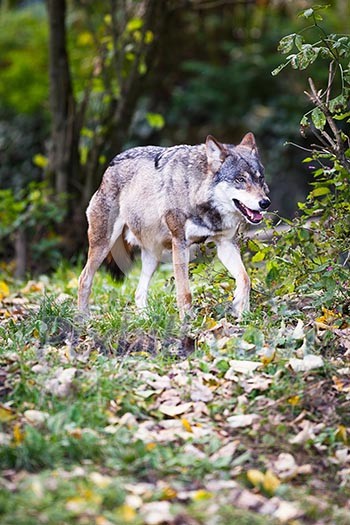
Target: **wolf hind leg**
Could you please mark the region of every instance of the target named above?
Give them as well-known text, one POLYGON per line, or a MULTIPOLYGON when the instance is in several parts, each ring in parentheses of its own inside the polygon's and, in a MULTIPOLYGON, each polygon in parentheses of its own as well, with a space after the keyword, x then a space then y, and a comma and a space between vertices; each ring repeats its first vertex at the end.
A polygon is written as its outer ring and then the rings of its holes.
POLYGON ((118 218, 114 223, 114 228, 106 226, 105 221, 92 220, 91 215, 89 218, 89 228, 88 232, 89 242, 89 248, 87 262, 79 278, 78 297, 78 308, 80 312, 88 314, 89 310, 88 302, 91 291, 94 275, 104 260, 115 243, 116 239, 122 234, 124 224, 122 220, 118 218))
POLYGON ((158 259, 150 252, 142 247, 141 255, 142 267, 140 278, 135 295, 135 299, 136 305, 138 309, 144 309, 147 305, 147 295, 149 286, 152 276, 158 265, 158 259))
POLYGON ((183 239, 173 236, 172 243, 173 267, 175 280, 177 303, 179 311, 180 319, 183 320, 186 314, 190 311, 192 299, 190 290, 189 277, 189 271, 188 267, 189 263, 189 249, 183 239))
POLYGON ((249 311, 250 279, 244 267, 238 247, 231 241, 227 240, 222 240, 217 243, 217 251, 218 257, 223 264, 235 279, 236 283, 235 297, 232 306, 234 315, 239 319, 241 318, 243 313, 249 311))

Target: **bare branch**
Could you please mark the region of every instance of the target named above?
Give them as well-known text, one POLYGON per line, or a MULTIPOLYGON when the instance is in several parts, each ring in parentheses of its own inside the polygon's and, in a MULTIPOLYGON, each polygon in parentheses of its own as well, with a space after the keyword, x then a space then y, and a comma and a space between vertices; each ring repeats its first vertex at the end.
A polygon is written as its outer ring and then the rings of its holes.
POLYGON ((330 110, 328 105, 324 102, 322 100, 320 93, 316 88, 314 83, 311 77, 308 79, 311 92, 306 94, 316 106, 324 113, 327 122, 334 136, 335 141, 329 136, 327 132, 322 131, 322 135, 330 142, 332 150, 340 162, 346 169, 350 171, 350 161, 346 158, 345 153, 344 143, 342 139, 340 130, 339 130, 330 110))

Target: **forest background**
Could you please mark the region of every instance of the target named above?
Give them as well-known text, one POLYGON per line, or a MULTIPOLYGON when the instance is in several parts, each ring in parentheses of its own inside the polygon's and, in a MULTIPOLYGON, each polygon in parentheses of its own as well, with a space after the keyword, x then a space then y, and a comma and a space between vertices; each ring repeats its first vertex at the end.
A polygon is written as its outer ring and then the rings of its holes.
MULTIPOLYGON (((286 69, 278 77, 270 74, 282 62, 276 48, 282 36, 296 31, 305 25, 298 13, 312 4, 306 0, 215 1, 211 0, 115 1, 104 2, 84 0, 55 2, 2 0, 1 4, 0 37, 1 60, 0 91, 0 218, 0 255, 19 278, 27 272, 44 272, 56 267, 64 256, 74 262, 86 245, 86 223, 84 211, 92 194, 98 186, 104 169, 115 154, 128 147, 147 144, 201 143, 209 132, 223 141, 236 143, 248 129, 256 134, 272 192, 273 208, 287 218, 295 215, 298 201, 304 200, 312 177, 309 168, 300 164, 306 153, 291 144, 296 143, 306 148, 313 138, 300 138, 299 119, 311 106, 304 92, 308 73, 286 69)), ((345 33, 350 7, 346 0, 333 0, 325 21, 326 31, 345 33)), ((312 73, 316 83, 325 81, 328 71, 317 64, 312 73)))
POLYGON ((313 6, 310 0, 67 0, 27 1, 1 0, 0 5, 0 298, 0 518, 2 525, 127 525, 349 525, 350 507, 350 138, 350 38, 347 27, 350 13, 348 0, 333 0, 326 6, 313 6), (193 297, 192 316, 181 323, 176 306, 174 279, 168 265, 161 266, 152 280, 147 309, 141 316, 133 301, 139 275, 138 263, 123 282, 116 282, 102 269, 97 273, 91 295, 91 318, 77 316, 76 295, 87 243, 85 209, 109 161, 121 150, 140 144, 200 143, 210 133, 222 141, 237 143, 248 130, 256 135, 271 192, 272 211, 266 215, 260 234, 241 238, 243 260, 252 282, 251 309, 238 324, 230 313, 236 285, 218 261, 205 254, 189 267, 193 297))

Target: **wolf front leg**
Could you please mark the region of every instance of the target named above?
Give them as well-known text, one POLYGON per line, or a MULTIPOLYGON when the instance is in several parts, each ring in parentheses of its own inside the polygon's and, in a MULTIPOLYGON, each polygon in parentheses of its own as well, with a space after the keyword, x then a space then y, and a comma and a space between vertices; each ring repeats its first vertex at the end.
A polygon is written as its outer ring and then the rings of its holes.
POLYGON ((177 303, 179 310, 180 318, 183 319, 186 313, 191 308, 191 295, 189 283, 188 267, 189 261, 189 250, 184 239, 176 237, 173 237, 172 242, 172 247, 173 265, 176 289, 177 303))
POLYGON ((232 305, 235 316, 239 319, 242 317, 243 312, 249 311, 250 279, 244 267, 238 247, 231 241, 225 239, 217 242, 217 251, 218 257, 234 278, 236 282, 235 298, 232 305))
POLYGON ((152 254, 148 250, 142 249, 141 254, 142 264, 142 268, 140 278, 136 292, 135 299, 136 305, 138 309, 144 309, 147 304, 147 297, 148 289, 152 276, 158 265, 158 259, 152 254))

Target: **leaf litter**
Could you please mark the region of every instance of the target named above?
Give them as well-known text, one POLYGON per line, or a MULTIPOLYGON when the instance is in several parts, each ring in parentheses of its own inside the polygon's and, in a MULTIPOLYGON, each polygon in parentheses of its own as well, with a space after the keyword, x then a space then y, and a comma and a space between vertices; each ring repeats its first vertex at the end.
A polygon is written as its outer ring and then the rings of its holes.
MULTIPOLYGON (((48 448, 50 440, 56 440, 62 449, 70 443, 81 456, 78 461, 53 460, 45 469, 36 464, 37 474, 4 461, 5 473, 0 489, 24 498, 36 496, 38 505, 42 505, 46 494, 50 493, 68 520, 88 521, 102 525, 126 523, 165 524, 229 524, 221 516, 227 506, 283 523, 307 523, 332 524, 336 514, 344 525, 349 512, 350 449, 348 328, 341 329, 329 313, 324 313, 325 318, 315 322, 318 336, 323 337, 325 332, 334 334, 343 350, 329 365, 325 357, 309 351, 308 325, 299 320, 284 327, 269 341, 264 341, 256 327, 248 332, 223 318, 196 335, 199 351, 180 360, 165 362, 157 358, 161 344, 152 335, 152 353, 142 356, 145 346, 131 336, 122 344, 132 341, 125 356, 120 359, 112 355, 107 358, 86 332, 76 333, 69 343, 62 337, 40 342, 40 335, 33 331, 31 344, 19 346, 18 352, 8 351, 2 355, 4 386, 0 408, 0 443, 9 458, 31 446, 31 435, 35 430, 42 436, 48 448), (34 393, 12 403, 19 384, 34 393), (71 420, 57 426, 60 417, 71 407, 71 420), (315 516, 314 497, 322 500, 322 510, 315 516), (78 404, 87 408, 87 413, 78 414, 78 404), (97 407, 100 419, 94 422, 93 412, 97 407), (94 438, 101 452, 94 452, 94 438), (69 485, 70 495, 62 497, 69 485), (110 386, 104 391, 103 382, 110 386)), ((39 310, 31 294, 41 294, 42 288, 34 283, 21 289, 25 301, 4 286, 0 315, 5 327, 11 318, 16 322, 30 316, 30 310, 39 310)), ((40 514, 35 502, 33 513, 40 514)), ((15 348, 6 341, 8 349, 15 348)))

